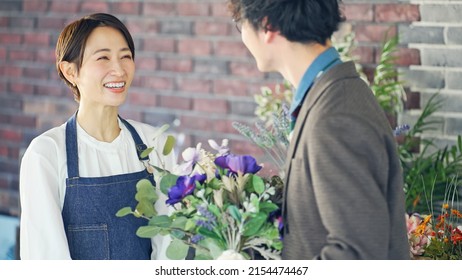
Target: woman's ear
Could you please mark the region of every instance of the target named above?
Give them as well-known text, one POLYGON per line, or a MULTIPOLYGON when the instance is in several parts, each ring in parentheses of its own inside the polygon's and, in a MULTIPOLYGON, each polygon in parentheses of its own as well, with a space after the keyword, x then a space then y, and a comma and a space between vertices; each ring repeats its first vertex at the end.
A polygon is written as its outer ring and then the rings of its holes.
POLYGON ((77 71, 75 63, 71 63, 66 61, 61 61, 59 64, 59 68, 61 72, 68 82, 72 84, 75 88, 76 83, 77 73, 77 71))

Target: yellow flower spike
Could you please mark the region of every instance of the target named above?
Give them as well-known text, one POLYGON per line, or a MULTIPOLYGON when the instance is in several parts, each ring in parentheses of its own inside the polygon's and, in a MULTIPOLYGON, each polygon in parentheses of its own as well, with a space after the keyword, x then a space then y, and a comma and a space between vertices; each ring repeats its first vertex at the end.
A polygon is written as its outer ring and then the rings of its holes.
POLYGON ((430 222, 431 216, 432 215, 427 215, 424 219, 423 223, 424 225, 428 224, 429 220, 430 222))
POLYGON ((444 203, 446 204, 443 204, 443 209, 448 209, 449 208, 449 204, 448 203, 444 203))

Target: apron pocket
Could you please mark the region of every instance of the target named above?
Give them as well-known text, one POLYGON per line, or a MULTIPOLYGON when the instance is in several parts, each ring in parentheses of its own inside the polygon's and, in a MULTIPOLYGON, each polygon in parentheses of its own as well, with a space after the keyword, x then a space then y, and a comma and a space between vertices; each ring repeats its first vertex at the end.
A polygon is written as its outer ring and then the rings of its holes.
POLYGON ((85 224, 83 225, 68 225, 67 235, 71 257, 72 259, 79 260, 109 260, 109 246, 108 229, 107 224, 85 224))

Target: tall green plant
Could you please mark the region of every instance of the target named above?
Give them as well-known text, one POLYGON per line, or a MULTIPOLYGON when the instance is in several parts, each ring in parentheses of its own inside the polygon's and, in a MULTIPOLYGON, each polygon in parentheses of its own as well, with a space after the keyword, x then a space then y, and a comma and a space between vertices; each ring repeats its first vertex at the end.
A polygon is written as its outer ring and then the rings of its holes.
POLYGON ((399 74, 395 66, 396 58, 396 54, 398 43, 398 36, 394 36, 389 39, 386 39, 382 47, 381 52, 380 60, 374 72, 374 76, 371 88, 380 105, 385 112, 394 115, 400 114, 403 110, 403 103, 406 99, 406 93, 401 81, 399 79, 399 74))

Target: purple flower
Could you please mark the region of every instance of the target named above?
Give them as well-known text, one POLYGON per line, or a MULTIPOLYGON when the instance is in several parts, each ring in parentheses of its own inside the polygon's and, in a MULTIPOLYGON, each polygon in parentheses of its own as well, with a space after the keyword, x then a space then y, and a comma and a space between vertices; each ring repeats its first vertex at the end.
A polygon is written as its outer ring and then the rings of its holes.
POLYGON ((191 176, 179 176, 177 180, 175 185, 169 189, 168 195, 169 199, 165 202, 170 205, 173 205, 183 200, 187 196, 193 193, 195 189, 197 180, 201 185, 205 180, 207 175, 203 174, 198 174, 191 176))
POLYGON ((239 172, 242 174, 246 174, 249 173, 254 174, 258 172, 262 167, 262 166, 257 165, 256 160, 252 156, 246 155, 235 155, 230 154, 215 158, 215 164, 221 168, 228 169, 231 173, 236 174, 239 172))

